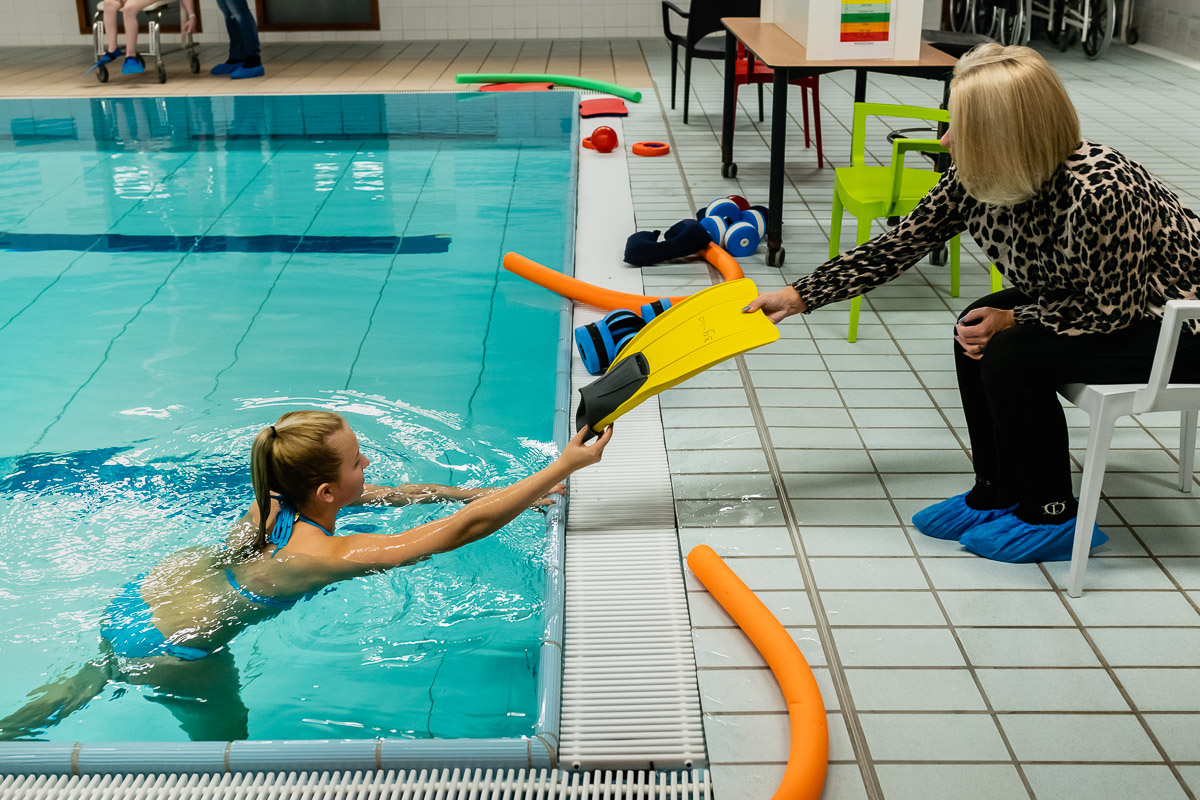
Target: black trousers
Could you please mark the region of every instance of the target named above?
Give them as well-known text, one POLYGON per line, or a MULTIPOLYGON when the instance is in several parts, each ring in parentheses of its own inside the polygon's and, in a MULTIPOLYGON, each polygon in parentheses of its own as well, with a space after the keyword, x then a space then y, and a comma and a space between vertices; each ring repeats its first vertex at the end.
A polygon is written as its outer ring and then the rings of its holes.
MULTIPOLYGON (((993 335, 979 361, 968 357, 958 343, 954 342, 955 366, 972 449, 976 479, 995 486, 1000 507, 1020 503, 1018 514, 1024 517, 1040 513, 1045 504, 1065 502, 1068 509, 1074 509, 1067 426, 1055 388, 1066 383, 1134 383, 1147 381, 1161 326, 1160 320, 1144 320, 1113 334, 1060 335, 1036 326, 1018 325, 993 335)), ((1178 382, 1200 382, 1200 336, 1182 332, 1171 379, 1178 382)), ((987 307, 1006 310, 1033 302, 1016 289, 1006 289, 975 301, 962 312, 987 307)))

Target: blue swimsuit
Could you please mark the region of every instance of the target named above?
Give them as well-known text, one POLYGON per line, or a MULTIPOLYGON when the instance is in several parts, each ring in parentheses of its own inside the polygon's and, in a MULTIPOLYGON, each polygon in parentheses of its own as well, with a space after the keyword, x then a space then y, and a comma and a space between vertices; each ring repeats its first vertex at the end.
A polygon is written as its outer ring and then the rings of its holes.
MULTIPOLYGON (((190 661, 210 655, 212 651, 169 643, 154 623, 151 610, 141 595, 141 586, 148 573, 144 573, 125 585, 107 607, 101 623, 101 636, 109 642, 114 652, 124 657, 139 658, 164 655, 190 661)), ((267 541, 276 545, 271 557, 289 543, 295 522, 299 520, 318 528, 328 536, 334 535, 322 526, 296 511, 281 497, 273 495, 280 503, 280 509, 267 541)), ((255 594, 238 583, 231 569, 225 569, 225 576, 231 586, 242 596, 253 603, 280 610, 291 608, 301 599, 284 600, 255 594)))

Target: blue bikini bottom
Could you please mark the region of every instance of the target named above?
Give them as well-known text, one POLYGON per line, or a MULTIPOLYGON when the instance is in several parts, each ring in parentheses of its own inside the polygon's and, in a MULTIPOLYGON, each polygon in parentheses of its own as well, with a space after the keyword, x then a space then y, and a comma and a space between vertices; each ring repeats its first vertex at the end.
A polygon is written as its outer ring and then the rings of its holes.
POLYGON ((200 659, 212 654, 206 650, 169 643, 159 629, 153 624, 151 611, 141 595, 141 585, 146 575, 141 575, 125 585, 107 607, 101 625, 101 636, 111 644, 113 651, 119 655, 132 658, 142 658, 156 656, 170 656, 189 661, 200 659))

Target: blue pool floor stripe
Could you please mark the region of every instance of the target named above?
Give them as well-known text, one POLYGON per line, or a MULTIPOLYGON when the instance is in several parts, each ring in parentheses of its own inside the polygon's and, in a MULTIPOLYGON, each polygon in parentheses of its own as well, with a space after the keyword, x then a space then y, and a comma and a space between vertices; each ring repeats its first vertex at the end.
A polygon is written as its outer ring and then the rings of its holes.
POLYGON ((153 252, 184 253, 192 251, 202 253, 242 252, 247 253, 319 253, 356 254, 435 254, 448 252, 451 242, 451 235, 443 234, 416 236, 344 236, 276 235, 238 236, 214 235, 188 236, 111 234, 36 234, 0 232, 0 250, 20 252, 65 251, 112 253, 153 252))

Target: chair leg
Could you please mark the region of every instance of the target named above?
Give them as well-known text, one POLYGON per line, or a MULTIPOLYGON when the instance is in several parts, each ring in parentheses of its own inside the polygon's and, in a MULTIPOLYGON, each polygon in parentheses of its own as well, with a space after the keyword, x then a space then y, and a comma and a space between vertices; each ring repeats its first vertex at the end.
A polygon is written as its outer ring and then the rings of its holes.
POLYGON ((677 61, 677 44, 672 43, 671 48, 671 109, 674 110, 676 101, 677 61))
POLYGON ((1068 585, 1068 594, 1072 597, 1081 597, 1083 578, 1091 548, 1092 532, 1097 514, 1102 484, 1115 421, 1103 404, 1090 419, 1090 428, 1074 536, 1074 541, 1068 585))
POLYGON ((1198 413, 1197 409, 1191 409, 1182 411, 1180 443, 1180 491, 1186 493, 1190 493, 1192 488, 1195 457, 1195 450, 1197 433, 1198 413))
POLYGON ((760 83, 758 85, 758 117, 760 122, 764 122, 764 84, 760 83))
POLYGON ((840 252, 840 241, 842 224, 844 211, 844 207, 840 197, 835 190, 832 203, 832 211, 830 231, 829 258, 831 259, 837 256, 840 252))
POLYGON ((803 116, 803 123, 805 138, 805 149, 811 147, 808 92, 807 86, 801 84, 803 116))
POLYGON ((819 168, 823 168, 824 163, 822 141, 820 109, 819 90, 819 78, 814 80, 812 87, 812 93, 813 115, 817 155, 819 168))
POLYGON ((692 54, 688 50, 685 54, 684 85, 683 89, 684 93, 683 104, 683 123, 688 124, 688 117, 690 94, 690 76, 692 60, 692 54))
POLYGON ((960 265, 961 243, 961 235, 957 235, 949 242, 950 270, 950 286, 951 296, 957 298, 960 293, 960 265))
MULTIPOLYGON (((848 342, 852 343, 856 342, 862 299, 860 295, 852 299, 851 306, 848 342)), ((870 238, 870 230, 872 222, 871 218, 858 218, 856 244, 862 244, 870 238)))

